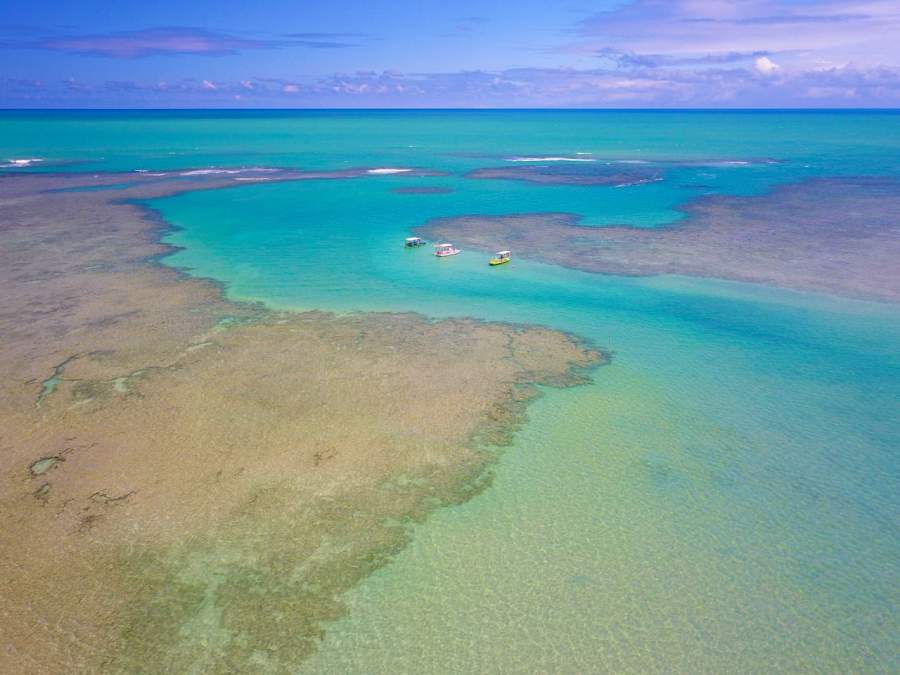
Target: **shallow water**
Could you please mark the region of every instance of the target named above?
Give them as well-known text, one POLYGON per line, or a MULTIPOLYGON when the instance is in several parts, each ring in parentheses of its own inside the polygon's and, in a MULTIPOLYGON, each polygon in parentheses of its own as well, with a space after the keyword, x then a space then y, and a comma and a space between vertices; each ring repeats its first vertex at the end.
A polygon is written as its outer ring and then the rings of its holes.
POLYGON ((677 278, 628 279, 599 276, 517 259, 500 269, 488 268, 484 254, 467 251, 447 261, 399 247, 410 229, 432 217, 471 213, 576 212, 593 225, 625 223, 653 228, 680 218, 678 205, 703 193, 758 194, 777 184, 819 175, 900 175, 900 115, 841 113, 322 113, 299 114, 133 115, 13 120, 0 134, 4 155, 88 161, 91 168, 124 169, 250 164, 314 168, 423 166, 452 172, 444 177, 411 178, 396 174, 349 180, 257 185, 157 200, 151 205, 181 229, 167 239, 184 248, 165 262, 225 281, 230 296, 299 309, 398 310, 543 324, 577 333, 613 350, 613 363, 597 372, 594 384, 568 391, 550 391, 529 409, 529 422, 501 458, 492 487, 467 504, 441 510, 417 529, 411 546, 346 596, 352 612, 327 628, 321 651, 302 667, 309 672, 654 671, 891 671, 898 651, 898 580, 900 573, 898 423, 900 313, 892 306, 713 280, 677 278), (554 186, 462 178, 466 169, 503 164, 504 157, 579 153, 612 159, 679 160, 660 165, 664 181, 625 188, 554 186), (393 187, 452 188, 444 194, 396 194, 393 187), (76 128, 95 141, 81 149, 76 128))
POLYGON ((493 670, 534 672, 888 670, 895 645, 896 477, 896 422, 868 420, 887 388, 895 391, 896 373, 868 384, 882 391, 874 394, 852 381, 859 377, 842 369, 839 353, 800 347, 812 325, 777 340, 785 346, 765 348, 771 337, 739 338, 726 317, 724 330, 666 320, 649 327, 620 319, 605 328, 617 351, 613 365, 599 373, 595 385, 574 391, 549 393, 530 410, 530 423, 502 459, 493 488, 463 507, 442 511, 417 531, 411 548, 351 595, 351 614, 329 630, 323 650, 309 665, 309 672, 481 672, 493 670))

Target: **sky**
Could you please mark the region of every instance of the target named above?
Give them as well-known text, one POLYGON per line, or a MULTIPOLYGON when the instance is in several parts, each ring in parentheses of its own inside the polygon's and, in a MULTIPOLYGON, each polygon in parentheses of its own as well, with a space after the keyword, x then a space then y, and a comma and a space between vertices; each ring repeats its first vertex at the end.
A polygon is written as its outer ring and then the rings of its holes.
POLYGON ((437 0, 139 0, 43 0, 36 2, 0 1, 0 108, 299 108, 548 107, 615 108, 900 107, 900 0, 505 0, 501 1, 437 0))

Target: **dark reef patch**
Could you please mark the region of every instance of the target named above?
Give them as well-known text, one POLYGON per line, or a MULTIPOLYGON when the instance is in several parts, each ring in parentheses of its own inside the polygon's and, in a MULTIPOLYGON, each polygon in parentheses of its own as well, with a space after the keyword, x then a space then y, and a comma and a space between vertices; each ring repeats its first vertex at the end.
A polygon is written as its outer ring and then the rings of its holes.
POLYGON ((824 292, 852 297, 900 303, 900 180, 864 177, 820 179, 783 186, 766 195, 744 197, 717 195, 697 198, 682 209, 688 217, 671 226, 652 229, 628 227, 587 227, 579 224, 580 216, 564 213, 540 213, 500 216, 466 216, 433 220, 418 229, 416 233, 434 239, 448 239, 465 246, 489 251, 504 246, 537 260, 596 273, 636 276, 674 274, 773 284, 783 287, 824 292))
POLYGON ((603 186, 623 187, 662 180, 661 172, 648 168, 631 168, 624 170, 619 166, 588 162, 572 164, 531 164, 477 169, 465 174, 468 179, 490 179, 513 180, 552 185, 603 186))

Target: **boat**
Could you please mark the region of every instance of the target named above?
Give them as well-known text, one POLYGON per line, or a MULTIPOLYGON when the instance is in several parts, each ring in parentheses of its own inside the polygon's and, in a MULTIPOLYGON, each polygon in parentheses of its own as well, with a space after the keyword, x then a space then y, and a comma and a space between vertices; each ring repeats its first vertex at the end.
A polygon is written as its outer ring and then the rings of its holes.
POLYGON ((492 266, 496 266, 510 262, 511 258, 511 252, 507 250, 503 251, 500 251, 495 254, 495 257, 489 260, 489 264, 492 266))
POLYGON ((445 257, 455 255, 460 253, 460 250, 456 248, 450 243, 443 243, 435 245, 434 249, 434 255, 438 257, 445 257))
POLYGON ((427 243, 422 238, 418 237, 409 237, 405 239, 404 246, 408 248, 414 248, 423 246, 427 243))

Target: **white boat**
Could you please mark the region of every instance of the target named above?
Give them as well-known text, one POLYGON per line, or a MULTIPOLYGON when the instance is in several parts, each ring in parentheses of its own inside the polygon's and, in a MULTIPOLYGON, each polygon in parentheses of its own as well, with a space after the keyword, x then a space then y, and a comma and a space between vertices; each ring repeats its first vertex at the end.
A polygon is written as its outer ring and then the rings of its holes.
POLYGON ((450 243, 443 243, 435 245, 434 249, 434 255, 438 257, 445 257, 455 255, 460 253, 460 250, 456 248, 450 243))

